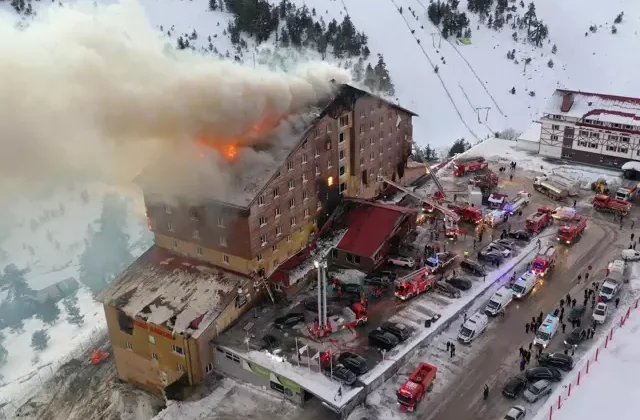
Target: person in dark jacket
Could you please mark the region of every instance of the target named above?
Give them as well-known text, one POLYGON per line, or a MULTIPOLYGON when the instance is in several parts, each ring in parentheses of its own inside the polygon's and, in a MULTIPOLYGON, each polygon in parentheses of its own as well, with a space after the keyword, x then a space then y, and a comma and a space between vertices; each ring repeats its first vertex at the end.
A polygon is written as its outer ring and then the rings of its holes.
POLYGON ((564 323, 563 322, 561 327, 562 329, 562 333, 565 333, 566 328, 566 324, 564 323))
MULTIPOLYGON (((529 333, 530 325, 528 322, 525 326, 525 331, 527 335, 529 333)), ((616 306, 617 308, 617 305, 616 306)))
POLYGON ((487 384, 485 384, 484 387, 483 394, 484 400, 487 400, 489 395, 489 388, 487 384))
POLYGON ((577 302, 575 298, 573 298, 571 304, 572 304, 572 308, 573 308, 575 307, 577 302))
POLYGON ((520 371, 524 371, 526 365, 526 361, 523 357, 520 362, 520 371))
POLYGON ((618 296, 615 300, 615 308, 617 309, 619 305, 620 301, 620 299, 618 296))

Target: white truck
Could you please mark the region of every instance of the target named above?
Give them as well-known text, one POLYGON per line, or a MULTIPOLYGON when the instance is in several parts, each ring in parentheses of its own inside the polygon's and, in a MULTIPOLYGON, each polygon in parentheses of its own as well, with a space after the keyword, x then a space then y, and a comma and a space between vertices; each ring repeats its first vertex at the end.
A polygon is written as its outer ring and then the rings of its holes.
POLYGON ((539 184, 544 181, 550 181, 560 186, 564 187, 567 191, 569 196, 575 196, 579 195, 581 187, 581 181, 575 179, 569 176, 559 173, 554 172, 552 173, 548 173, 538 176, 534 180, 534 184, 539 184))
POLYGON ((509 200, 504 206, 503 209, 507 212, 512 215, 516 213, 523 207, 528 205, 530 201, 530 194, 525 191, 519 191, 513 199, 509 200))

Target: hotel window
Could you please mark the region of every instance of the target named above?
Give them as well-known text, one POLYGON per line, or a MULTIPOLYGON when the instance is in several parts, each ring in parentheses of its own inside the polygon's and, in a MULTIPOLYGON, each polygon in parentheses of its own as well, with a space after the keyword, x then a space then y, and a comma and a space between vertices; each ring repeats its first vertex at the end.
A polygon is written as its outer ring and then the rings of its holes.
POLYGON ((152 359, 156 361, 158 360, 158 355, 156 353, 152 352, 152 359))
POLYGON ((552 130, 560 130, 560 125, 552 125, 552 130))
POLYGON ((184 355, 184 351, 183 348, 175 345, 172 345, 172 351, 177 354, 182 355, 184 355))
POLYGON ((171 232, 175 231, 174 230, 173 225, 171 222, 168 222, 167 225, 167 229, 171 232))
POLYGON ((219 241, 220 246, 227 247, 227 238, 225 237, 221 237, 220 236, 219 241))
POLYGON ((309 209, 305 209, 304 211, 304 215, 305 219, 309 218, 310 214, 310 213, 309 209))
POLYGON ((148 338, 148 340, 150 344, 154 344, 154 345, 156 344, 155 337, 151 335, 149 335, 148 338))
POLYGON ((379 138, 381 141, 384 137, 384 135, 383 131, 380 131, 379 134, 379 138))
POLYGON ((295 181, 293 180, 289 180, 288 182, 288 186, 289 190, 293 190, 295 187, 295 181))
POLYGON ((183 365, 179 363, 177 364, 178 370, 179 372, 183 372, 183 365))
POLYGON ((343 143, 345 139, 345 134, 346 133, 342 132, 340 133, 339 134, 339 143, 343 143))
POLYGON ((190 219, 194 221, 197 221, 198 219, 197 213, 195 209, 191 209, 190 212, 190 219))
POLYGON ((302 156, 302 164, 306 164, 308 161, 308 156, 305 152, 302 156))
POLYGON ((341 176, 345 174, 346 173, 346 169, 345 166, 340 166, 339 171, 339 175, 341 176))
POLYGON ((327 133, 331 133, 332 131, 332 125, 331 123, 327 123, 326 129, 327 127, 327 133))
POLYGON ((258 254, 257 257, 257 261, 259 262, 263 260, 263 256, 262 254, 258 254))
POLYGON ((332 161, 331 157, 329 157, 327 163, 327 168, 330 169, 332 168, 332 161))
POLYGON ((133 347, 131 342, 126 342, 126 346, 128 350, 133 350, 133 347))
POLYGON ((261 246, 263 246, 267 245, 267 235, 261 235, 260 238, 260 242, 261 246))
POLYGON ((172 210, 170 206, 169 205, 165 205, 165 210, 166 214, 172 214, 172 210))
POLYGON ((264 217, 259 217, 259 226, 261 227, 266 225, 266 218, 264 217))
POLYGON ((196 252, 197 250, 197 254, 202 256, 203 254, 203 248, 201 247, 197 247, 196 252))
MULTIPOLYGON (((223 228, 225 227, 224 219, 220 217, 218 217, 217 220, 217 226, 223 228)), ((264 198, 263 196, 259 197, 262 199, 262 204, 264 204, 264 198)), ((259 201, 260 203, 260 200, 259 201)))
MULTIPOLYGON (((265 201, 264 196, 259 196, 258 199, 258 204, 259 206, 263 206, 265 203, 265 201)), ((218 218, 219 221, 222 219, 218 218)))
POLYGON ((277 252, 277 245, 273 244, 275 245, 272 245, 272 252, 277 252))
POLYGON ((320 155, 320 148, 318 147, 316 147, 315 152, 315 157, 319 157, 320 155))
POLYGON ((287 162, 287 165, 288 171, 292 171, 294 167, 294 164, 292 160, 291 160, 287 162))
POLYGON ((374 123, 372 120, 370 123, 370 130, 373 130, 374 128, 374 123))
POLYGON ((290 208, 294 208, 295 206, 295 198, 291 198, 289 201, 289 206, 290 208))
POLYGON ((198 239, 200 238, 199 231, 196 229, 194 229, 192 233, 192 235, 194 239, 198 239))
POLYGON ((275 209, 275 216, 276 218, 280 217, 281 213, 280 209, 281 208, 277 207, 275 209))
POLYGON ((349 122, 349 118, 347 114, 339 119, 340 127, 344 127, 348 126, 349 122))
POLYGON ((308 176, 307 174, 303 174, 302 177, 302 182, 304 183, 308 182, 308 176))
POLYGON ((205 373, 210 373, 213 369, 213 365, 212 363, 208 363, 205 368, 205 373))
POLYGON ((346 183, 341 183, 340 186, 340 192, 342 195, 346 189, 346 183))
POLYGON ((282 228, 281 226, 277 226, 276 229, 276 236, 280 236, 282 233, 282 228))
POLYGON ((303 190, 302 197, 304 201, 308 200, 308 194, 307 190, 303 190))
POLYGON ((178 247, 178 241, 174 239, 172 241, 172 247, 175 249, 179 248, 178 247))
POLYGON ((618 136, 613 135, 609 135, 608 138, 609 140, 614 141, 618 141, 618 136))
POLYGON ((292 241, 292 239, 291 235, 287 235, 286 241, 288 242, 288 243, 292 241))
POLYGON ((365 132, 365 126, 366 125, 362 124, 361 123, 359 131, 361 134, 365 132))
POLYGON ((275 198, 279 197, 279 189, 277 186, 273 191, 273 197, 275 198))
POLYGON ((223 262, 226 264, 230 264, 230 259, 229 255, 224 254, 223 257, 223 262))
POLYGON ((558 136, 556 135, 551 135, 550 138, 552 141, 556 141, 558 140, 558 136))
POLYGON ((339 153, 339 160, 343 160, 346 156, 345 150, 340 150, 339 153))
POLYGON ((291 225, 292 227, 296 225, 296 217, 292 217, 291 220, 291 225))

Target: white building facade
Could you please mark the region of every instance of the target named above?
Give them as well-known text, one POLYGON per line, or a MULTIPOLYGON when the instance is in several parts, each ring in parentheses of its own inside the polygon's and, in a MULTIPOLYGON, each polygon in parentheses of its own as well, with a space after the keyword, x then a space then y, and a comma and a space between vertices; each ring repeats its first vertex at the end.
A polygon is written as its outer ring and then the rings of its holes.
POLYGON ((628 161, 640 161, 640 99, 558 89, 554 92, 540 120, 541 128, 539 153, 544 156, 575 161, 589 164, 619 168, 628 161))

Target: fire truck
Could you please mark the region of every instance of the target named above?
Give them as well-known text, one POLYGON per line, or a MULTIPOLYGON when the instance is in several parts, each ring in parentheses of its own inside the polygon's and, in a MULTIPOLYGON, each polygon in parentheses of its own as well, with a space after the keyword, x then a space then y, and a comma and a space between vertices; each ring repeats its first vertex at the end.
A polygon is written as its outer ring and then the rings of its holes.
POLYGON ((512 215, 516 213, 523 207, 528 205, 530 201, 530 195, 525 191, 520 191, 514 198, 510 200, 504 205, 503 209, 507 212, 512 215))
POLYGON ((538 208, 537 212, 531 215, 526 219, 525 226, 526 230, 536 234, 549 225, 552 221, 551 214, 551 209, 547 206, 538 208))
POLYGON ((431 267, 426 266, 403 277, 395 280, 395 296, 404 301, 418 295, 426 292, 432 289, 437 278, 431 274, 431 267))
POLYGON ((506 212, 502 210, 494 210, 485 215, 484 220, 486 224, 493 228, 501 224, 506 222, 508 217, 506 212))
POLYGON ((542 249, 540 253, 534 258, 532 265, 532 272, 540 276, 545 276, 555 265, 556 260, 557 256, 557 249, 553 246, 549 246, 542 249))
POLYGON ((461 220, 474 224, 479 224, 482 220, 482 215, 481 210, 473 206, 462 206, 455 204, 450 204, 448 207, 455 211, 459 215, 461 220))
POLYGON ((477 175, 470 179, 470 183, 477 188, 482 189, 491 189, 497 186, 499 181, 497 175, 491 170, 488 169, 482 174, 477 175))
POLYGON ((449 217, 445 217, 444 221, 445 229, 445 236, 448 238, 455 239, 459 236, 460 232, 460 230, 457 221, 453 220, 449 217))
POLYGON ((592 201, 593 208, 597 211, 606 212, 610 212, 615 213, 619 215, 627 215, 631 209, 632 205, 630 202, 609 197, 608 195, 600 194, 596 195, 592 201))
POLYGON ((368 318, 367 313, 367 309, 364 302, 355 302, 349 307, 345 307, 342 314, 334 315, 327 317, 327 323, 326 328, 322 328, 318 320, 315 321, 308 329, 312 336, 316 338, 322 338, 348 328, 353 328, 362 325, 367 322, 368 318))
POLYGON ((571 244, 575 242, 582 234, 586 227, 587 221, 586 217, 582 216, 576 216, 574 219, 569 221, 563 226, 558 229, 557 237, 557 241, 566 243, 567 244, 571 244))
POLYGON ((486 161, 483 157, 462 157, 454 160, 454 175, 458 177, 464 176, 470 172, 475 172, 486 169, 488 167, 488 163, 486 161))
POLYGON ((625 187, 621 187, 616 190, 616 194, 615 198, 618 200, 626 201, 631 202, 636 196, 638 192, 638 186, 627 186, 625 187))
POLYGON ((420 363, 402 387, 397 392, 397 400, 401 411, 413 411, 418 403, 426 393, 431 391, 437 375, 437 367, 427 363, 420 363))

